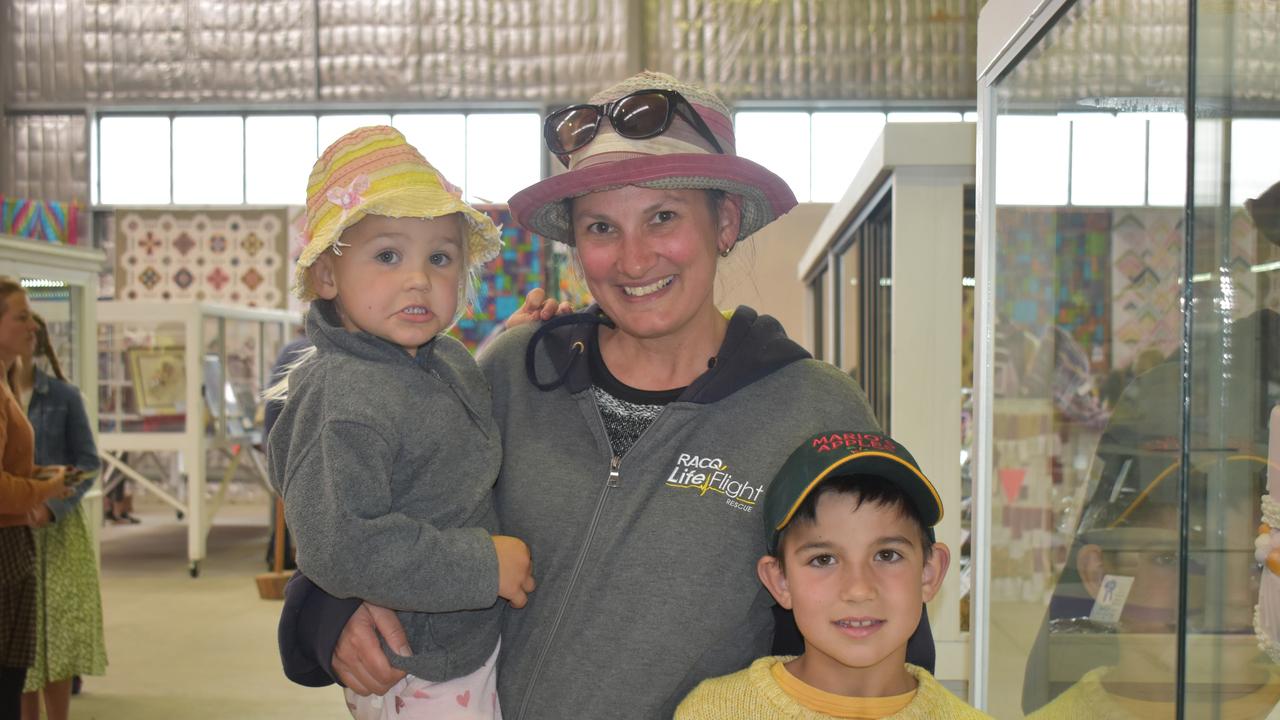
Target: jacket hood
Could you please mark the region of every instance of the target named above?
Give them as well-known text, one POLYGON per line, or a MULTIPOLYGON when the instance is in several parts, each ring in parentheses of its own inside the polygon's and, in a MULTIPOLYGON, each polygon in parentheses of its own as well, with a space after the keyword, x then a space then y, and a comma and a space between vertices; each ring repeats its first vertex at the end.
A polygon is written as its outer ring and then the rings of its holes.
MULTIPOLYGON (((715 402, 793 362, 812 357, 806 350, 787 337, 780 323, 769 315, 759 315, 748 306, 739 306, 731 316, 724 340, 706 371, 688 386, 677 401, 705 404, 715 402)), ((531 383, 545 392, 563 385, 573 394, 590 388, 591 379, 586 356, 587 344, 595 341, 598 325, 615 326, 597 305, 592 305, 584 311, 554 318, 544 323, 533 334, 526 348, 526 372, 531 383), (555 377, 543 370, 539 372, 535 362, 539 344, 555 369, 555 377)))

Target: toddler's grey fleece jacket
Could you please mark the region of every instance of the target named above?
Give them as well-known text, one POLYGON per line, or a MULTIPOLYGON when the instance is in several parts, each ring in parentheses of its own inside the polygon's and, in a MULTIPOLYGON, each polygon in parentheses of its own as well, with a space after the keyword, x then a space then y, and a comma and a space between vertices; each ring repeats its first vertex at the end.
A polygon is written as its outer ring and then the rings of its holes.
POLYGON ((499 434, 492 417, 488 385, 467 348, 451 337, 439 335, 411 357, 402 348, 367 333, 344 331, 329 301, 315 301, 307 318, 308 335, 317 348, 315 356, 291 373, 287 402, 268 439, 271 481, 285 501, 287 523, 296 540, 298 568, 317 585, 336 597, 356 597, 397 609, 414 654, 406 659, 387 653, 397 667, 426 680, 445 680, 477 670, 497 646, 504 603, 497 603, 498 565, 491 534, 499 531, 492 493, 501 458, 499 434))

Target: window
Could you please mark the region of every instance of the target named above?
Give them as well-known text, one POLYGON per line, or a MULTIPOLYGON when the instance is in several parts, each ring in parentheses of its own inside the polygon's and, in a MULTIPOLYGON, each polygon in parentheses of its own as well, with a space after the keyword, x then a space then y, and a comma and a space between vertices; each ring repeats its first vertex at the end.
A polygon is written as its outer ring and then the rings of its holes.
POLYGON ((461 187, 467 187, 466 115, 458 113, 450 114, 438 113, 424 114, 397 114, 392 117, 391 125, 399 130, 449 182, 461 187))
POLYGON ((1231 153, 1231 205, 1242 206, 1245 200, 1257 197, 1280 179, 1280 128, 1280 119, 1233 119, 1232 124, 1231 153))
POLYGON ((745 111, 734 114, 738 154, 766 166, 785 180, 799 201, 834 203, 843 197, 887 122, 960 122, 966 116, 959 112, 851 112, 824 111, 807 112, 745 111))
POLYGON ((210 204, 305 205, 309 175, 320 152, 339 137, 357 127, 379 124, 396 126, 450 182, 463 188, 468 200, 505 203, 513 193, 541 179, 540 114, 532 112, 490 112, 484 113, 316 114, 181 115, 171 116, 103 115, 91 128, 93 202, 108 204, 210 204))
POLYGON ((1186 200, 1186 118, 1183 114, 1163 113, 1148 116, 1147 160, 1147 204, 1155 206, 1183 206, 1186 200))
POLYGON ((177 204, 239 204, 244 202, 244 119, 239 116, 191 116, 174 118, 172 126, 173 152, 173 202, 177 204))
POLYGON ((541 177, 541 119, 538 113, 478 113, 467 116, 466 149, 466 183, 464 188, 467 201, 505 203, 516 192, 538 181, 541 177))
POLYGON ((1142 205, 1145 200, 1146 158, 1146 118, 1139 116, 1095 113, 1071 116, 1071 204, 1089 206, 1123 206, 1142 205))
POLYGON ((995 186, 995 202, 999 205, 1066 205, 1068 200, 1070 137, 1070 121, 1054 116, 1026 116, 998 115, 996 119, 996 177, 1002 179, 995 186))
POLYGON ((375 125, 391 125, 391 116, 387 114, 336 114, 319 116, 317 135, 318 141, 316 146, 322 150, 347 133, 360 127, 375 125))
POLYGON ((811 148, 812 187, 809 202, 837 202, 842 198, 870 150, 881 133, 885 123, 885 113, 857 113, 817 112, 811 116, 812 141, 811 148))
POLYGON ((317 121, 313 115, 269 115, 248 117, 245 122, 246 186, 246 202, 253 204, 305 204, 307 184, 311 169, 318 155, 316 139, 317 121))
POLYGON ((162 116, 113 116, 101 118, 99 132, 99 199, 103 204, 169 204, 171 187, 170 118, 162 116))
POLYGON ((811 196, 811 175, 810 160, 812 152, 810 128, 810 114, 806 112, 744 112, 735 115, 735 131, 738 154, 761 164, 780 176, 789 186, 799 201, 808 201, 811 196))

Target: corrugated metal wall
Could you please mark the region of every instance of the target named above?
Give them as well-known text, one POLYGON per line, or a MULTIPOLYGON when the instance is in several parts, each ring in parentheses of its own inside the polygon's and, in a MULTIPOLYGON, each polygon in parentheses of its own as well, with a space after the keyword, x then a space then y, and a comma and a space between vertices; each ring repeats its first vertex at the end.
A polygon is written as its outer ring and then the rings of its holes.
POLYGON ((338 101, 535 100, 556 96, 573 97, 598 88, 601 80, 627 75, 628 0, 301 0, 5 0, 12 17, 5 40, 12 43, 7 100, 18 103, 89 102, 119 104, 140 103, 338 101))
MULTIPOLYGON (((1078 3, 1062 18, 1048 42, 1033 50, 1038 62, 1018 64, 1008 80, 1010 102, 1031 102, 1061 98, 1065 92, 1083 99, 1100 98, 1120 110, 1164 110, 1181 106, 1188 85, 1188 7, 1185 0, 1110 0, 1078 3)), ((1210 3, 1203 0, 1197 5, 1197 92, 1205 106, 1202 111, 1247 105, 1254 101, 1273 104, 1280 98, 1280 3, 1276 0, 1234 0, 1210 3)))
POLYGON ((976 21, 980 4, 979 0, 915 0, 756 2, 700 2, 693 0, 649 0, 646 7, 646 61, 653 67, 684 77, 699 79, 732 99, 805 99, 870 100, 971 99, 975 97, 976 21))
POLYGON ((4 135, 5 156, 0 166, 0 193, 29 198, 87 201, 88 196, 88 155, 86 147, 86 121, 84 115, 22 114, 7 118, 1 131, 4 135))

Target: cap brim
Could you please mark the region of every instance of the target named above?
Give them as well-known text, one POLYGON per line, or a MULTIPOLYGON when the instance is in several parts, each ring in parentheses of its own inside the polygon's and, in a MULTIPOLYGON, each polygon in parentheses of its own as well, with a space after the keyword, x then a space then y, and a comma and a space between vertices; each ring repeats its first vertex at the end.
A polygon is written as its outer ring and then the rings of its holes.
POLYGON ((778 537, 782 529, 788 525, 803 502, 824 480, 845 475, 872 475, 889 480, 902 490, 914 505, 926 530, 930 531, 941 521, 943 514, 941 498, 931 482, 916 468, 905 460, 890 453, 878 451, 864 451, 846 455, 838 458, 815 476, 795 498, 779 521, 770 530, 770 546, 775 550, 778 537))
POLYGON ((739 239, 744 239, 793 208, 797 202, 791 190, 779 176, 754 161, 731 155, 689 153, 638 157, 568 171, 536 183, 513 196, 509 203, 515 222, 536 234, 569 244, 573 243, 571 223, 563 200, 630 185, 646 187, 680 189, 719 189, 743 198, 743 207, 739 239))

